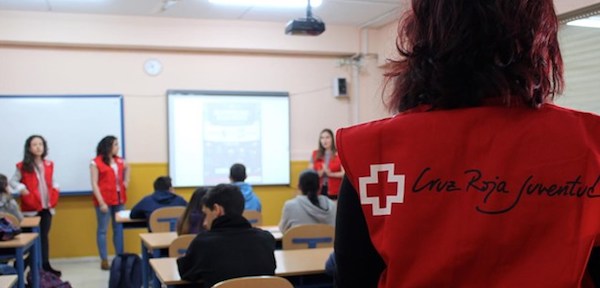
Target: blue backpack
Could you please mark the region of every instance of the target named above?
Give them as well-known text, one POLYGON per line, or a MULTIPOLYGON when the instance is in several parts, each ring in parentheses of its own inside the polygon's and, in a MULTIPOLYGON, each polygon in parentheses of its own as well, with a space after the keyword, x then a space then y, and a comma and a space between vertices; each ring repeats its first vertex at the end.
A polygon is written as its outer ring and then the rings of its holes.
POLYGON ((109 288, 137 288, 142 286, 142 267, 141 258, 137 254, 125 253, 116 256, 113 260, 111 265, 109 283, 109 288))

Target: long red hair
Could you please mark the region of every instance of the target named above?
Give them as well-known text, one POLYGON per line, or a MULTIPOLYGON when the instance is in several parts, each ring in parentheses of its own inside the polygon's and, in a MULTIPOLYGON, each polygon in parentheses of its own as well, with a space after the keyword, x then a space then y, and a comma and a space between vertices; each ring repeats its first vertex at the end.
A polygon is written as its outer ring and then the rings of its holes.
POLYGON ((434 109, 448 109, 483 105, 486 99, 495 98, 507 105, 522 104, 532 107, 539 107, 542 103, 549 102, 563 90, 563 64, 557 37, 559 23, 551 0, 413 0, 411 9, 403 16, 398 28, 397 49, 401 56, 400 60, 390 60, 386 74, 386 86, 392 88, 387 103, 388 108, 393 112, 404 111, 423 104, 429 105, 434 109))

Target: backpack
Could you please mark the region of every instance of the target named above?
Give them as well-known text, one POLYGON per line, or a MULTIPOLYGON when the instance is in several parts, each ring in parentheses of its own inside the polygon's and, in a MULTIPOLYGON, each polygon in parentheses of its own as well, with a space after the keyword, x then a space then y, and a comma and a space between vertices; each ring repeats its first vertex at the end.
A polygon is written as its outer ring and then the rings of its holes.
POLYGON ((117 255, 113 260, 110 269, 109 288, 137 288, 142 286, 142 260, 137 254, 127 253, 117 255))
MULTIPOLYGON (((46 271, 42 269, 39 269, 40 276, 39 279, 39 288, 73 288, 68 281, 66 282, 61 280, 60 277, 50 272, 46 271)), ((31 285, 33 285, 31 270, 27 273, 27 282, 31 285)))
POLYGON ((14 239, 16 235, 20 234, 21 233, 21 229, 12 224, 6 217, 2 216, 0 219, 0 241, 6 241, 14 239))

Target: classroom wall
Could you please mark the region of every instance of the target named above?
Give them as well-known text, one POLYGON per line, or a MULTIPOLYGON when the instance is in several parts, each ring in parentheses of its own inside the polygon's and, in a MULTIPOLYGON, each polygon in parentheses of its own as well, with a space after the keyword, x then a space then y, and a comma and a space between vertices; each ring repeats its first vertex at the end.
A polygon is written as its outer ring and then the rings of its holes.
POLYGON ((171 89, 231 90, 250 91, 285 91, 291 94, 291 155, 294 160, 306 159, 316 144, 317 134, 324 127, 337 128, 382 117, 387 114, 382 109, 379 86, 381 73, 376 52, 360 50, 363 32, 356 28, 328 26, 328 32, 318 37, 284 36, 281 25, 248 23, 234 25, 201 21, 158 18, 154 20, 141 17, 128 17, 60 14, 13 12, 0 11, 0 80, 0 94, 124 94, 125 107, 126 157, 132 162, 167 162, 165 90, 171 89), (351 98, 333 98, 332 82, 335 77, 348 78, 351 98), (146 75, 142 69, 144 61, 150 58, 158 58, 163 64, 163 72, 155 77, 146 75), (200 40, 184 36, 187 30, 191 36, 213 30, 197 28, 206 26, 224 31, 217 40, 210 41, 208 34, 200 40), (344 61, 358 52, 366 55, 358 68, 344 61), (302 54, 291 47, 290 42, 297 42, 297 48, 310 51, 302 54), (278 36, 264 44, 265 40, 274 30, 278 36), (160 29, 151 33, 156 26, 172 27, 172 31, 160 29), (167 47, 165 43, 175 42, 172 35, 179 35, 178 42, 167 47), (116 30, 119 24, 123 25, 125 32, 116 30), (73 27, 85 27, 86 34, 73 27), (249 33, 258 36, 254 38, 247 37, 249 33), (239 31, 231 26, 246 28, 239 31), (181 21, 188 21, 188 25, 181 24, 181 21))
MULTIPOLYGON (((131 166, 132 174, 126 207, 130 208, 140 199, 152 191, 152 183, 156 177, 167 173, 167 142, 166 89, 258 91, 282 91, 290 93, 292 180, 291 186, 267 186, 254 188, 263 202, 264 224, 277 225, 283 203, 295 195, 297 176, 306 167, 311 151, 316 148, 319 131, 325 127, 334 129, 386 116, 381 97, 381 71, 379 67, 376 43, 367 40, 377 35, 377 30, 361 30, 357 28, 328 26, 326 32, 318 37, 291 37, 283 34, 284 23, 204 21, 177 19, 0 11, 0 95, 63 94, 122 94, 124 98, 125 155, 131 166), (347 77, 351 97, 337 98, 332 96, 332 82, 335 77, 347 77), (154 77, 146 75, 143 70, 144 61, 150 58, 160 59, 164 72, 154 77), (360 61, 350 61, 352 55, 360 61)), ((95 233, 95 215, 90 196, 61 197, 50 234, 51 257, 69 257, 96 256, 95 233)), ((130 230, 125 233, 126 251, 138 253, 140 244, 136 234, 144 230, 130 230)), ((192 188, 176 190, 189 200, 192 188)), ((77 141, 77 136, 65 131, 63 135, 77 141)), ((61 149, 49 143, 51 160, 52 150, 61 149)), ((14 171, 0 171, 9 175, 14 171)))

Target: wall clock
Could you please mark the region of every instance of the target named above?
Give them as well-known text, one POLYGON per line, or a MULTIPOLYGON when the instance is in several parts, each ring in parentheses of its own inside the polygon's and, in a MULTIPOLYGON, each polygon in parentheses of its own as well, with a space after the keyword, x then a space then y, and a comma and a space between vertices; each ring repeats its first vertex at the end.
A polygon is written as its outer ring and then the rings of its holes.
POLYGON ((144 64, 144 70, 148 75, 152 76, 156 76, 161 73, 162 69, 162 64, 159 60, 152 58, 147 60, 146 60, 144 64))

